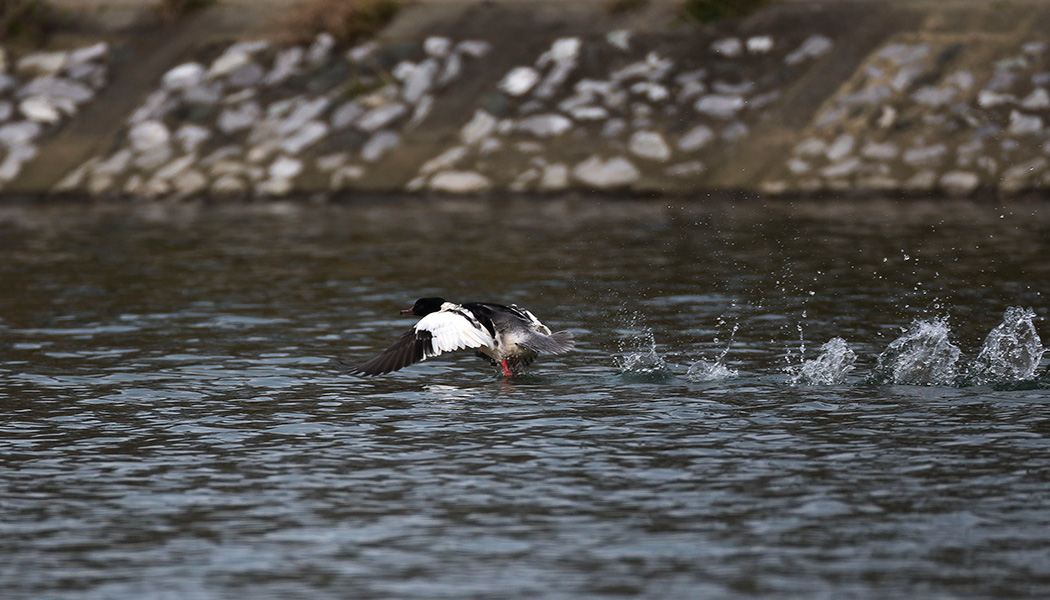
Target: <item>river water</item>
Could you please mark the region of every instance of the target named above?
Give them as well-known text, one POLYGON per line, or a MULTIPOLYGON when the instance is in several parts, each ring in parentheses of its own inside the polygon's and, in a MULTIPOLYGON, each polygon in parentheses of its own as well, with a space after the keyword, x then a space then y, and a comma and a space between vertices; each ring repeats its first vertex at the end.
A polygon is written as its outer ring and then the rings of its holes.
POLYGON ((1044 204, 992 205, 951 202, 698 203, 564 199, 498 202, 379 200, 348 205, 274 204, 239 206, 7 206, 0 213, 0 597, 14 598, 507 598, 1050 598, 1050 383, 1041 345, 1050 290, 1050 212, 1044 204), (524 305, 550 326, 574 332, 579 348, 565 357, 541 357, 528 374, 507 380, 469 353, 443 356, 384 377, 363 380, 345 374, 336 359, 359 362, 384 349, 412 324, 397 312, 426 295, 524 305))

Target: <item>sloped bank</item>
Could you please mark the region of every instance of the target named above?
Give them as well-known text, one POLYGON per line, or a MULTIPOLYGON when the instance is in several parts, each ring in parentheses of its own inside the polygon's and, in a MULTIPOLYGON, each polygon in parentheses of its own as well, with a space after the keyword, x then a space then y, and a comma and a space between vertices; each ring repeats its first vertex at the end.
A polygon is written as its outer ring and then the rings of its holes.
MULTIPOLYGON (((993 8, 970 2, 934 3, 855 2, 845 6, 820 3, 780 5, 718 30, 639 25, 628 18, 587 20, 574 13, 546 23, 524 4, 460 4, 457 9, 413 27, 396 23, 381 40, 342 52, 323 34, 306 46, 285 46, 266 39, 243 40, 207 49, 158 73, 135 111, 113 124, 114 143, 56 175, 44 192, 98 197, 231 198, 395 192, 458 194, 617 191, 687 195, 725 189, 773 195, 871 194, 904 195, 1044 195, 1050 184, 1050 10, 1034 2, 1004 2, 993 8), (511 32, 491 28, 500 20, 499 11, 511 32)), ((46 140, 34 161, 47 154, 46 140)))

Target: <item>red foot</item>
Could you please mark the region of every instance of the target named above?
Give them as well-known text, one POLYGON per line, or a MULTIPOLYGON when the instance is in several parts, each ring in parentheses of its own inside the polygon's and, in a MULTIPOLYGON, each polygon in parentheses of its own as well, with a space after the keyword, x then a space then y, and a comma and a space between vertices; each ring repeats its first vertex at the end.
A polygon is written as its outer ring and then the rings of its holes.
POLYGON ((510 368, 507 360, 503 360, 499 363, 503 370, 503 376, 508 377, 514 376, 510 368))

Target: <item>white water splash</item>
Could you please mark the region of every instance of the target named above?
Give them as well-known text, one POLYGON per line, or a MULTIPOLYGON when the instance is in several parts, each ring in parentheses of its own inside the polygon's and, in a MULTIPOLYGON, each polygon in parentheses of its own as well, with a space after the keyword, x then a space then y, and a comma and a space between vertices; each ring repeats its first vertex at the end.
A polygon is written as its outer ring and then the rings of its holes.
MULTIPOLYGON (((725 365, 725 358, 728 353, 735 335, 739 328, 739 324, 735 324, 729 334, 729 339, 725 347, 714 361, 700 360, 690 365, 685 376, 689 381, 698 382, 705 382, 718 381, 739 377, 738 371, 725 365)), ((726 321, 719 319, 719 325, 724 326, 726 321)), ((715 338, 716 344, 719 339, 715 338)))
POLYGON ((790 376, 789 381, 791 385, 836 385, 844 383, 849 372, 853 370, 856 359, 856 355, 843 338, 836 336, 821 346, 819 356, 815 359, 805 361, 800 365, 788 369, 790 376))
POLYGON ((983 384, 1029 380, 1033 379, 1045 350, 1042 345, 1034 324, 1035 314, 1031 308, 1009 307, 1004 314, 1003 321, 989 333, 977 357, 970 367, 967 382, 977 384, 983 384))
MULTIPOLYGON (((666 373, 668 369, 666 362, 657 351, 655 336, 650 327, 644 326, 619 341, 619 352, 614 358, 617 366, 623 374, 641 374, 666 373)), ((640 317, 636 314, 631 317, 631 325, 636 327, 640 317)))
POLYGON ((951 385, 957 377, 957 363, 961 354, 960 349, 949 340, 950 330, 945 317, 931 320, 915 320, 902 335, 891 343, 879 356, 870 378, 873 384, 921 385, 951 385))

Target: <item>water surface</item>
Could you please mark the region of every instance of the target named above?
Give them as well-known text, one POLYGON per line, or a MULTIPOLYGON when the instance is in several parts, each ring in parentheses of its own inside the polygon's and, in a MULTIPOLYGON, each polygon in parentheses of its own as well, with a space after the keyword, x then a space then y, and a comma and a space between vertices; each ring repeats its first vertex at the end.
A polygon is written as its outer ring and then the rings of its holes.
POLYGON ((346 205, 4 207, 0 213, 0 594, 5 598, 1032 598, 1050 597, 1050 395, 1044 358, 1031 378, 968 384, 964 376, 1009 307, 1031 307, 1044 336, 1050 278, 1050 211, 1040 204, 892 203, 702 204, 599 200, 425 203, 405 200, 346 205), (528 375, 509 381, 468 353, 436 359, 383 378, 359 379, 343 375, 334 359, 363 360, 382 350, 412 323, 397 312, 422 295, 523 304, 553 328, 574 331, 579 349, 568 356, 540 359, 528 375), (871 379, 880 355, 914 323, 940 323, 960 354, 954 375, 935 385, 901 385, 871 379), (824 386, 797 377, 801 367, 837 336, 857 359, 824 386))

